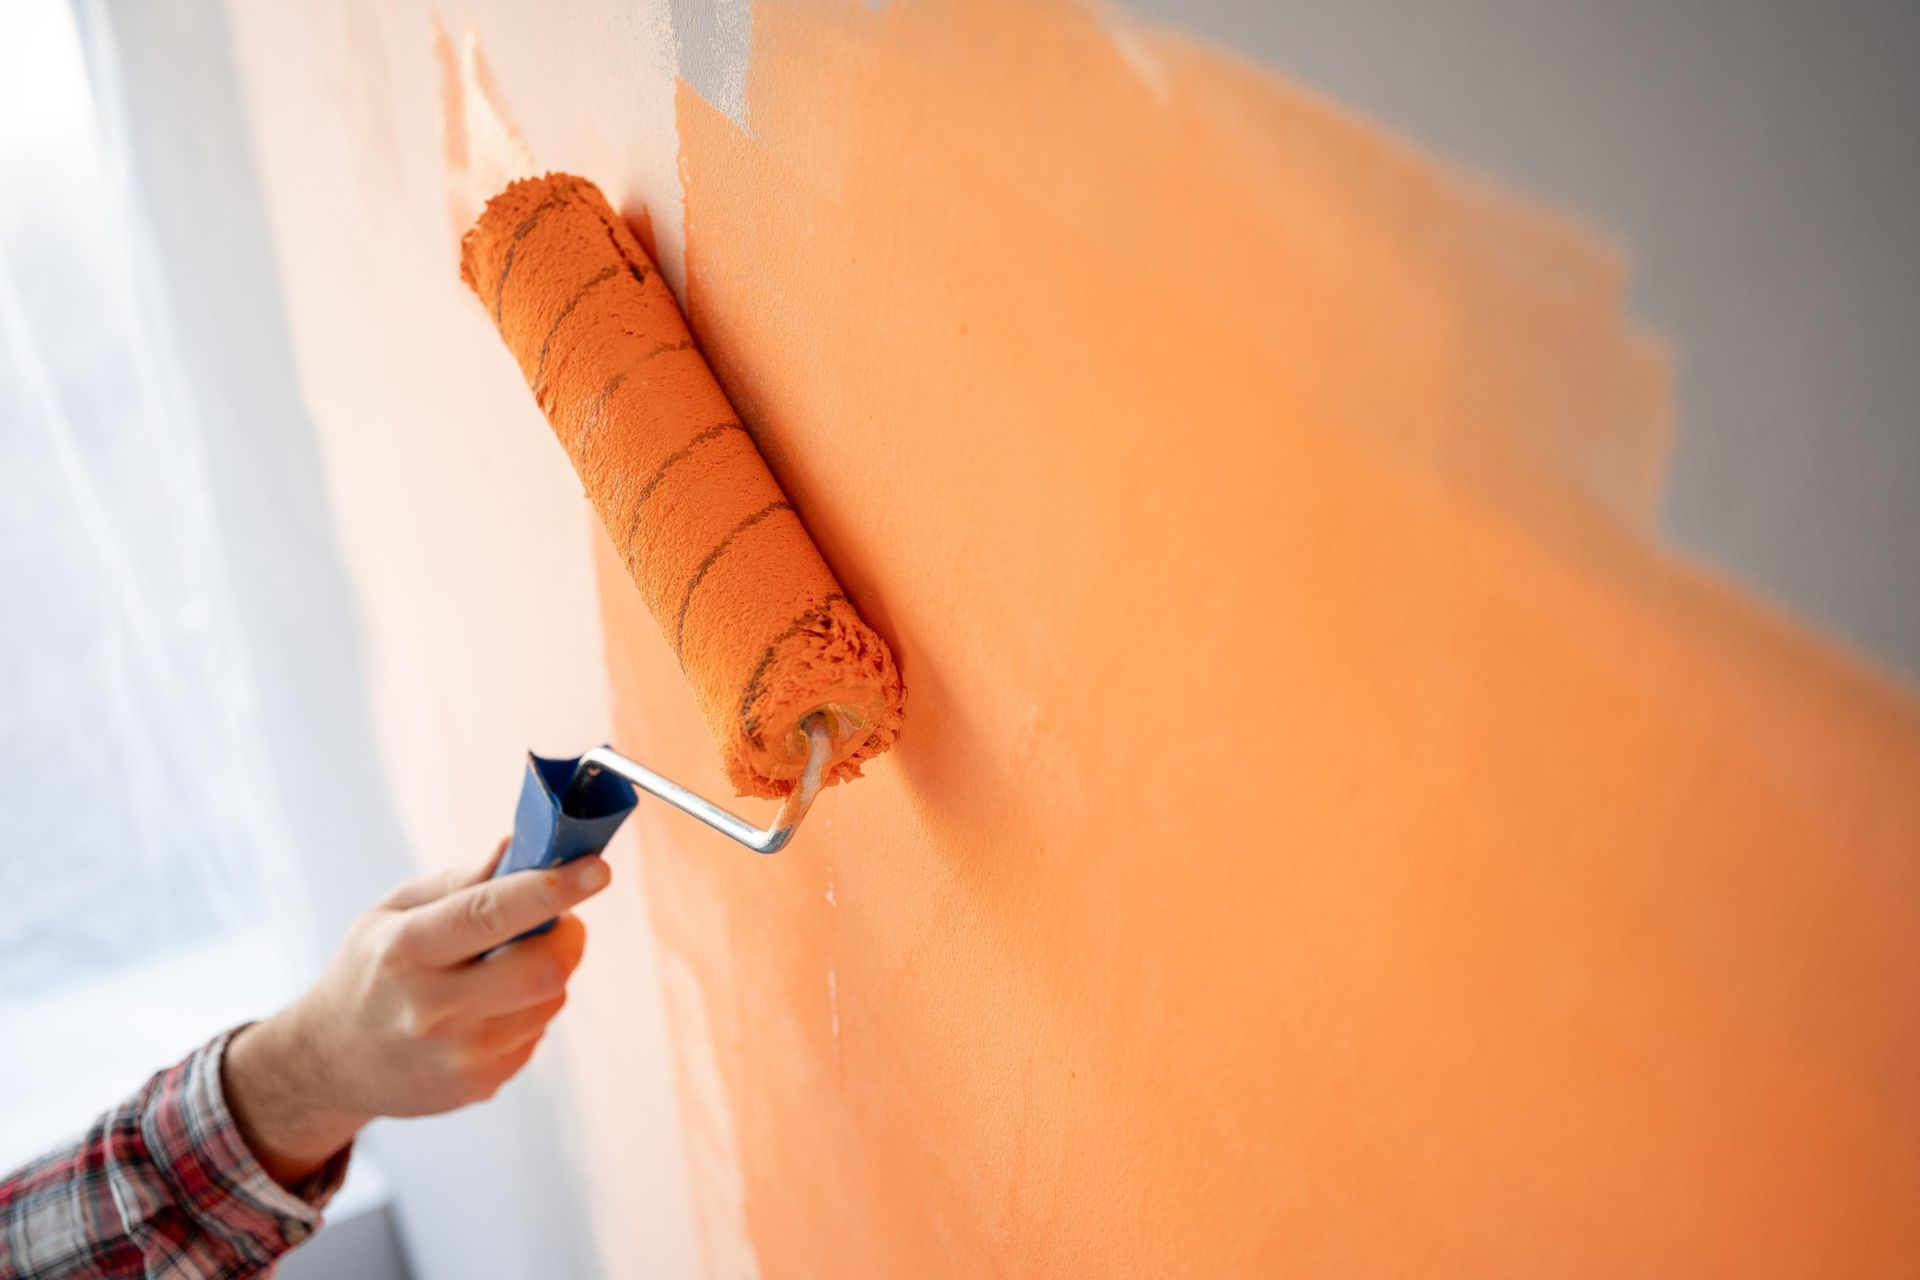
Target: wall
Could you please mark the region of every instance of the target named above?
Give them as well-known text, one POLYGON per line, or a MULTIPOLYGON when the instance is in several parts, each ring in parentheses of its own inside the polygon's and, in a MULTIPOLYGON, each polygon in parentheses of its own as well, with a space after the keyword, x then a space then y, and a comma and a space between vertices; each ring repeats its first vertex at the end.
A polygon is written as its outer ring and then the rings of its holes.
MULTIPOLYGON (((912 692, 905 740, 864 782, 826 796, 791 851, 762 862, 646 805, 615 865, 633 887, 608 896, 567 1029, 599 1252, 612 1275, 1186 1274, 1887 1270, 1916 1246, 1905 1208, 1920 1190, 1920 1025, 1911 998, 1920 948, 1920 713, 1910 693, 1652 542, 1670 435, 1665 355, 1622 320, 1623 265, 1575 229, 1449 174, 1336 108, 1206 46, 1058 5, 755 6, 749 63, 713 56, 694 85, 675 82, 677 13, 581 4, 560 21, 493 4, 472 15, 540 161, 589 174, 651 223, 709 357, 853 599, 895 641, 912 692)), ((588 740, 590 542, 617 743, 699 789, 722 790, 711 748, 659 633, 596 535, 512 365, 453 278, 438 169, 428 20, 415 9, 231 9, 303 374, 368 631, 389 771, 408 770, 426 733, 445 769, 397 798, 416 848, 461 847, 492 827, 501 756, 588 740)))
MULTIPOLYGON (((182 389, 206 450, 217 528, 250 661, 235 681, 263 727, 268 750, 223 785, 258 784, 250 799, 274 814, 300 864, 298 875, 270 877, 279 893, 266 917, 314 975, 353 916, 421 865, 479 861, 508 824, 523 741, 489 755, 460 752, 460 734, 484 732, 452 708, 410 690, 386 639, 412 599, 425 609, 458 597, 412 579, 383 595, 377 575, 397 562, 361 541, 351 562, 344 545, 375 512, 401 547, 446 548, 400 531, 411 516, 401 490, 388 502, 338 505, 359 492, 326 465, 347 437, 341 421, 393 433, 386 392, 359 350, 340 381, 350 395, 367 389, 374 407, 343 419, 311 380, 323 350, 308 323, 297 348, 288 328, 302 316, 289 285, 311 281, 277 272, 270 225, 226 16, 217 0, 100 0, 80 8, 97 82, 109 96, 109 128, 123 131, 167 319, 187 373, 182 389), (389 756, 373 755, 376 711, 387 726, 389 756)), ((399 1193, 399 1223, 421 1280, 496 1274, 586 1273, 595 1266, 565 1114, 557 1114, 558 1054, 548 1050, 489 1106, 423 1121, 376 1123, 359 1147, 399 1193), (503 1224, 482 1238, 469 1230, 476 1218, 503 1224)), ((570 686, 560 681, 481 699, 474 717, 505 716, 498 737, 603 733, 604 681, 590 670, 570 686)), ((439 625, 417 653, 426 666, 478 678, 455 661, 473 647, 439 625)), ((327 1247, 378 1256, 386 1215, 370 1211, 327 1247)), ((590 605, 579 610, 581 665, 598 666, 590 605)), ((578 556, 578 541, 555 519, 556 560, 578 556)), ((339 315, 350 342, 361 336, 353 320, 375 304, 357 300, 339 315)), ((489 518, 525 519, 513 493, 502 493, 489 518)), ((399 557, 434 582, 452 583, 455 573, 399 557)), ((368 465, 350 473, 358 485, 379 485, 382 469, 368 465)), ((527 576, 551 581, 554 571, 536 564, 527 576)), ((287 1270, 325 1265, 324 1254, 287 1270)))
MULTIPOLYGON (((526 750, 561 752, 610 737, 585 501, 510 364, 492 361, 499 343, 459 280, 442 175, 433 25, 425 5, 365 4, 225 7, 294 366, 291 376, 313 436, 299 470, 330 499, 334 557, 351 583, 356 618, 325 594, 283 615, 283 625, 321 637, 330 660, 353 666, 359 685, 291 681, 325 716, 367 711, 351 743, 289 725, 294 750, 314 752, 289 789, 334 816, 365 810, 326 802, 341 771, 366 766, 382 781, 387 827, 373 827, 417 867, 446 867, 484 857, 510 826, 526 750)), ((532 1098, 512 1087, 492 1106, 393 1127, 419 1154, 415 1180, 395 1169, 414 1263, 423 1280, 533 1274, 687 1275, 696 1257, 657 963, 639 894, 607 892, 583 909, 595 959, 572 981, 567 1023, 536 1056, 532 1098), (554 1163, 555 1149, 574 1154, 575 1167, 554 1163)), ((542 44, 533 15, 502 15, 500 33, 526 49, 543 78, 558 83, 568 67, 600 93, 563 132, 583 149, 567 160, 606 174, 652 154, 657 172, 672 173, 667 27, 612 14, 567 48, 542 44), (658 121, 655 151, 626 119, 658 121), (658 111, 637 91, 656 77, 658 111)), ((330 852, 322 841, 313 858, 325 891, 363 904, 385 889, 335 876, 360 845, 330 852)), ((296 554, 269 586, 299 586, 310 561, 296 554)), ((282 491, 235 480, 234 495, 271 504, 282 491)), ((637 881, 631 842, 612 859, 616 874, 637 881)))

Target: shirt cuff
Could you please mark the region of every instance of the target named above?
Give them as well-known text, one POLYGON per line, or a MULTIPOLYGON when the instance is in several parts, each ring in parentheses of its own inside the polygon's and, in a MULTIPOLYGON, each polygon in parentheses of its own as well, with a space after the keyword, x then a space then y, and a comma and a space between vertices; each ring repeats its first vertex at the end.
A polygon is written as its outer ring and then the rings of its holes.
POLYGON ((167 1075, 143 1116, 142 1126, 149 1150, 174 1185, 178 1203, 206 1230, 227 1240, 239 1252, 268 1261, 308 1238, 322 1224, 322 1210, 339 1189, 351 1158, 351 1144, 293 1191, 281 1186, 262 1166, 241 1135, 224 1096, 222 1069, 225 1053, 238 1027, 215 1038, 167 1075))

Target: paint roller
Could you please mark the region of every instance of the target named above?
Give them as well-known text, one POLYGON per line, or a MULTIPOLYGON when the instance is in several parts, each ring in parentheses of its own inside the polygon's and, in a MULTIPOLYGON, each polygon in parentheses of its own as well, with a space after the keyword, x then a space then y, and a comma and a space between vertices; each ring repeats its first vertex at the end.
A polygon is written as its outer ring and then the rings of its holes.
POLYGON ((891 746, 901 727, 905 691, 889 648, 849 601, 697 348, 674 297, 644 247, 591 181, 559 173, 514 182, 492 199, 461 242, 461 273, 493 319, 688 680, 739 794, 783 801, 771 826, 761 829, 604 745, 574 759, 530 756, 511 843, 496 875, 600 852, 643 790, 764 855, 784 848, 823 785, 859 777, 862 765, 891 746))

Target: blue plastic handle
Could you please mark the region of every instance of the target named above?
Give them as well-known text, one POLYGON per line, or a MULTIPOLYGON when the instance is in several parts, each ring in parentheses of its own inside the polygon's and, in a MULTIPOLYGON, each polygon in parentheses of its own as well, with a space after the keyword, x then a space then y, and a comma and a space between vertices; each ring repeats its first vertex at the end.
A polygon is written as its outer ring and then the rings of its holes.
MULTIPOLYGON (((554 866, 602 852, 639 800, 636 791, 624 778, 602 770, 576 790, 572 786, 581 757, 547 758, 529 753, 527 769, 516 810, 513 837, 495 872, 495 877, 523 870, 554 866)), ((550 920, 518 936, 514 941, 546 932, 555 924, 550 920)))

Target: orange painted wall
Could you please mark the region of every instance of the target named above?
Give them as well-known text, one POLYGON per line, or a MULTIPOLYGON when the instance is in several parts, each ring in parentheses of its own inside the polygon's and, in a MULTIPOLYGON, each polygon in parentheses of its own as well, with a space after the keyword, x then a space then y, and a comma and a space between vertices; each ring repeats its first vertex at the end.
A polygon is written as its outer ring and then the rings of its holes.
MULTIPOLYGON (((528 140, 543 161, 649 209, 697 337, 862 614, 892 640, 909 684, 908 725, 893 753, 822 799, 799 842, 758 861, 655 805, 617 855, 651 925, 701 1267, 709 1275, 1890 1274, 1920 1255, 1920 708, 1910 692, 1651 543, 1669 430, 1665 357, 1621 318, 1622 266, 1583 232, 1450 174, 1335 108, 1218 52, 1070 5, 758 3, 743 130, 653 62, 610 8, 548 25, 498 4, 475 16, 528 140)), ((615 740, 637 757, 716 795, 725 791, 706 727, 616 557, 596 551, 615 740)), ((574 1042, 634 1070, 581 1068, 603 1255, 653 1210, 623 1107, 642 1076, 634 1015, 609 986, 568 1012, 574 1042)), ((442 261, 441 342, 389 376, 425 393, 470 367, 506 397, 511 362, 442 261)), ((384 18, 374 38, 410 105, 431 110, 426 28, 384 18)), ((523 391, 459 422, 558 451, 523 391)), ((445 219, 408 133, 396 171, 420 226, 445 219)), ((346 326, 319 283, 295 297, 309 352, 346 326)), ((333 462, 349 485, 380 437, 342 410, 333 462)), ((295 50, 292 19, 236 16, 245 51, 295 50)), ((300 221, 298 197, 352 207, 282 162, 278 216, 300 221)), ((273 105, 325 99, 326 82, 255 87, 273 105)), ((475 478, 464 496, 545 483, 524 473, 475 478)), ((352 243, 427 250, 374 220, 352 243)))
MULTIPOLYGON (((1620 323, 1616 268, 1565 230, 1455 181, 1332 109, 1210 51, 1153 37, 1130 62, 1088 13, 1010 5, 789 6, 757 5, 745 133, 683 86, 678 98, 691 316, 711 359, 855 600, 897 645, 913 697, 903 742, 867 781, 828 796, 792 856, 760 864, 663 818, 647 829, 645 870, 662 944, 697 975, 738 1142, 747 1226, 766 1275, 1886 1273, 1920 1249, 1920 720, 1913 702, 1702 574, 1652 552, 1636 525, 1656 501, 1666 420, 1659 357, 1620 323)), ((662 729, 678 676, 616 567, 602 573, 619 731, 675 762, 701 754, 693 719, 662 729)))

